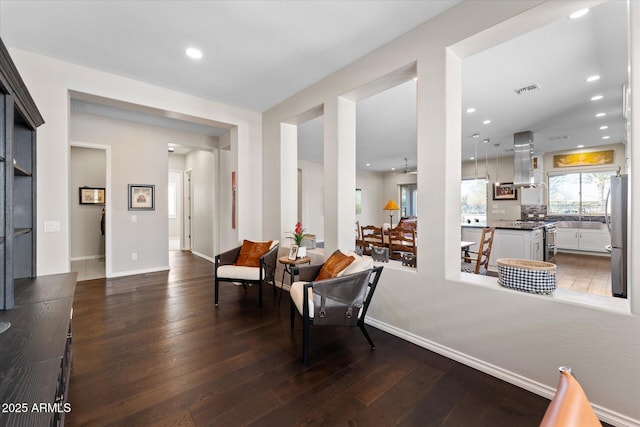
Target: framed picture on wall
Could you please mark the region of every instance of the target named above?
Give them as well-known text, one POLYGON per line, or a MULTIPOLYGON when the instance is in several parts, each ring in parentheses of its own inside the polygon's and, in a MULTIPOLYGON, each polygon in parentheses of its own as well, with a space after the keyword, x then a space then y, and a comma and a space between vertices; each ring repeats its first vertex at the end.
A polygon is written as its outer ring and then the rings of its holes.
POLYGON ((79 187, 79 205, 104 205, 105 201, 105 188, 87 187, 79 187))
POLYGON ((128 210, 155 210, 155 185, 139 185, 129 184, 128 199, 129 199, 128 210))
POLYGON ((356 214, 361 214, 362 212, 362 190, 360 189, 356 189, 355 201, 356 203, 355 207, 356 209, 356 214))
POLYGON ((517 188, 511 183, 501 183, 503 184, 494 185, 493 200, 517 200, 517 188))

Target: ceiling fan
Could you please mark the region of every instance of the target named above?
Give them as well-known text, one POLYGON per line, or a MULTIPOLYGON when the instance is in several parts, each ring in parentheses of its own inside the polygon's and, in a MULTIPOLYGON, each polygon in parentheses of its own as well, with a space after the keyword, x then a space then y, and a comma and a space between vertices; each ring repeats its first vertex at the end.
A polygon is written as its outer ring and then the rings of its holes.
POLYGON ((405 165, 404 172, 402 172, 406 175, 413 174, 417 174, 417 170, 410 170, 408 167, 408 158, 405 157, 404 159, 405 161, 405 165))

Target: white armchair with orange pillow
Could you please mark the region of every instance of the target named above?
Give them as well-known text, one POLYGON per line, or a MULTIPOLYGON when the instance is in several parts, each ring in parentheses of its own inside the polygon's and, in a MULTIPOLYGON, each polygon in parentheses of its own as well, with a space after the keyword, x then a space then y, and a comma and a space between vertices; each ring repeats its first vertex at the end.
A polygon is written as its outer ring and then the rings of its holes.
POLYGON ((309 333, 310 325, 333 325, 359 327, 373 350, 375 347, 365 327, 365 317, 383 268, 374 266, 371 258, 367 256, 360 256, 353 252, 345 255, 337 249, 322 265, 298 265, 291 268, 291 289, 290 293, 291 301, 291 330, 294 330, 295 317, 302 316, 303 333, 302 342, 302 359, 305 365, 308 361, 309 333))
POLYGON ((259 300, 259 307, 262 308, 262 285, 265 283, 273 283, 275 292, 275 284, 274 280, 279 246, 279 240, 271 241, 256 242, 244 240, 242 245, 222 253, 215 257, 215 306, 218 306, 219 298, 219 286, 220 282, 230 282, 236 285, 242 285, 246 290, 248 285, 258 284, 259 300))

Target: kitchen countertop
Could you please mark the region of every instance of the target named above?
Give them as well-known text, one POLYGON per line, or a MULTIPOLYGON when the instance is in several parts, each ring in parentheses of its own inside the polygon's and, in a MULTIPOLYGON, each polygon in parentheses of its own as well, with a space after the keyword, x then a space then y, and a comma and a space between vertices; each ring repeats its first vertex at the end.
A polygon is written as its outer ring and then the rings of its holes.
MULTIPOLYGON (((510 220, 500 220, 492 223, 492 225, 497 229, 505 229, 518 230, 529 231, 541 229, 545 227, 545 225, 551 223, 548 221, 532 221, 510 220)), ((481 222, 477 223, 471 222, 473 223, 462 223, 460 227, 467 228, 485 228, 487 225, 481 222)))

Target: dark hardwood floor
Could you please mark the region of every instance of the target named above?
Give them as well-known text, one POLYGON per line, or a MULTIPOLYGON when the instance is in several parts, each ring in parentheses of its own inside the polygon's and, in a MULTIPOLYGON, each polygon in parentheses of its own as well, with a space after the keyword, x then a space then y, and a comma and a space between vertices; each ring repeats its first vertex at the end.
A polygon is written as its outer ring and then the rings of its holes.
POLYGON ((309 367, 301 364, 301 321, 292 334, 289 327, 289 305, 286 293, 279 311, 271 288, 264 289, 264 309, 257 308, 257 290, 222 284, 219 308, 213 306, 213 269, 211 263, 185 252, 171 252, 171 272, 79 282, 76 289, 73 324, 73 361, 69 397, 72 408, 65 421, 68 426, 84 425, 279 426, 359 425, 364 426, 538 426, 548 404, 548 400, 421 348, 374 328, 368 327, 377 349, 372 352, 358 328, 311 328, 309 367))

